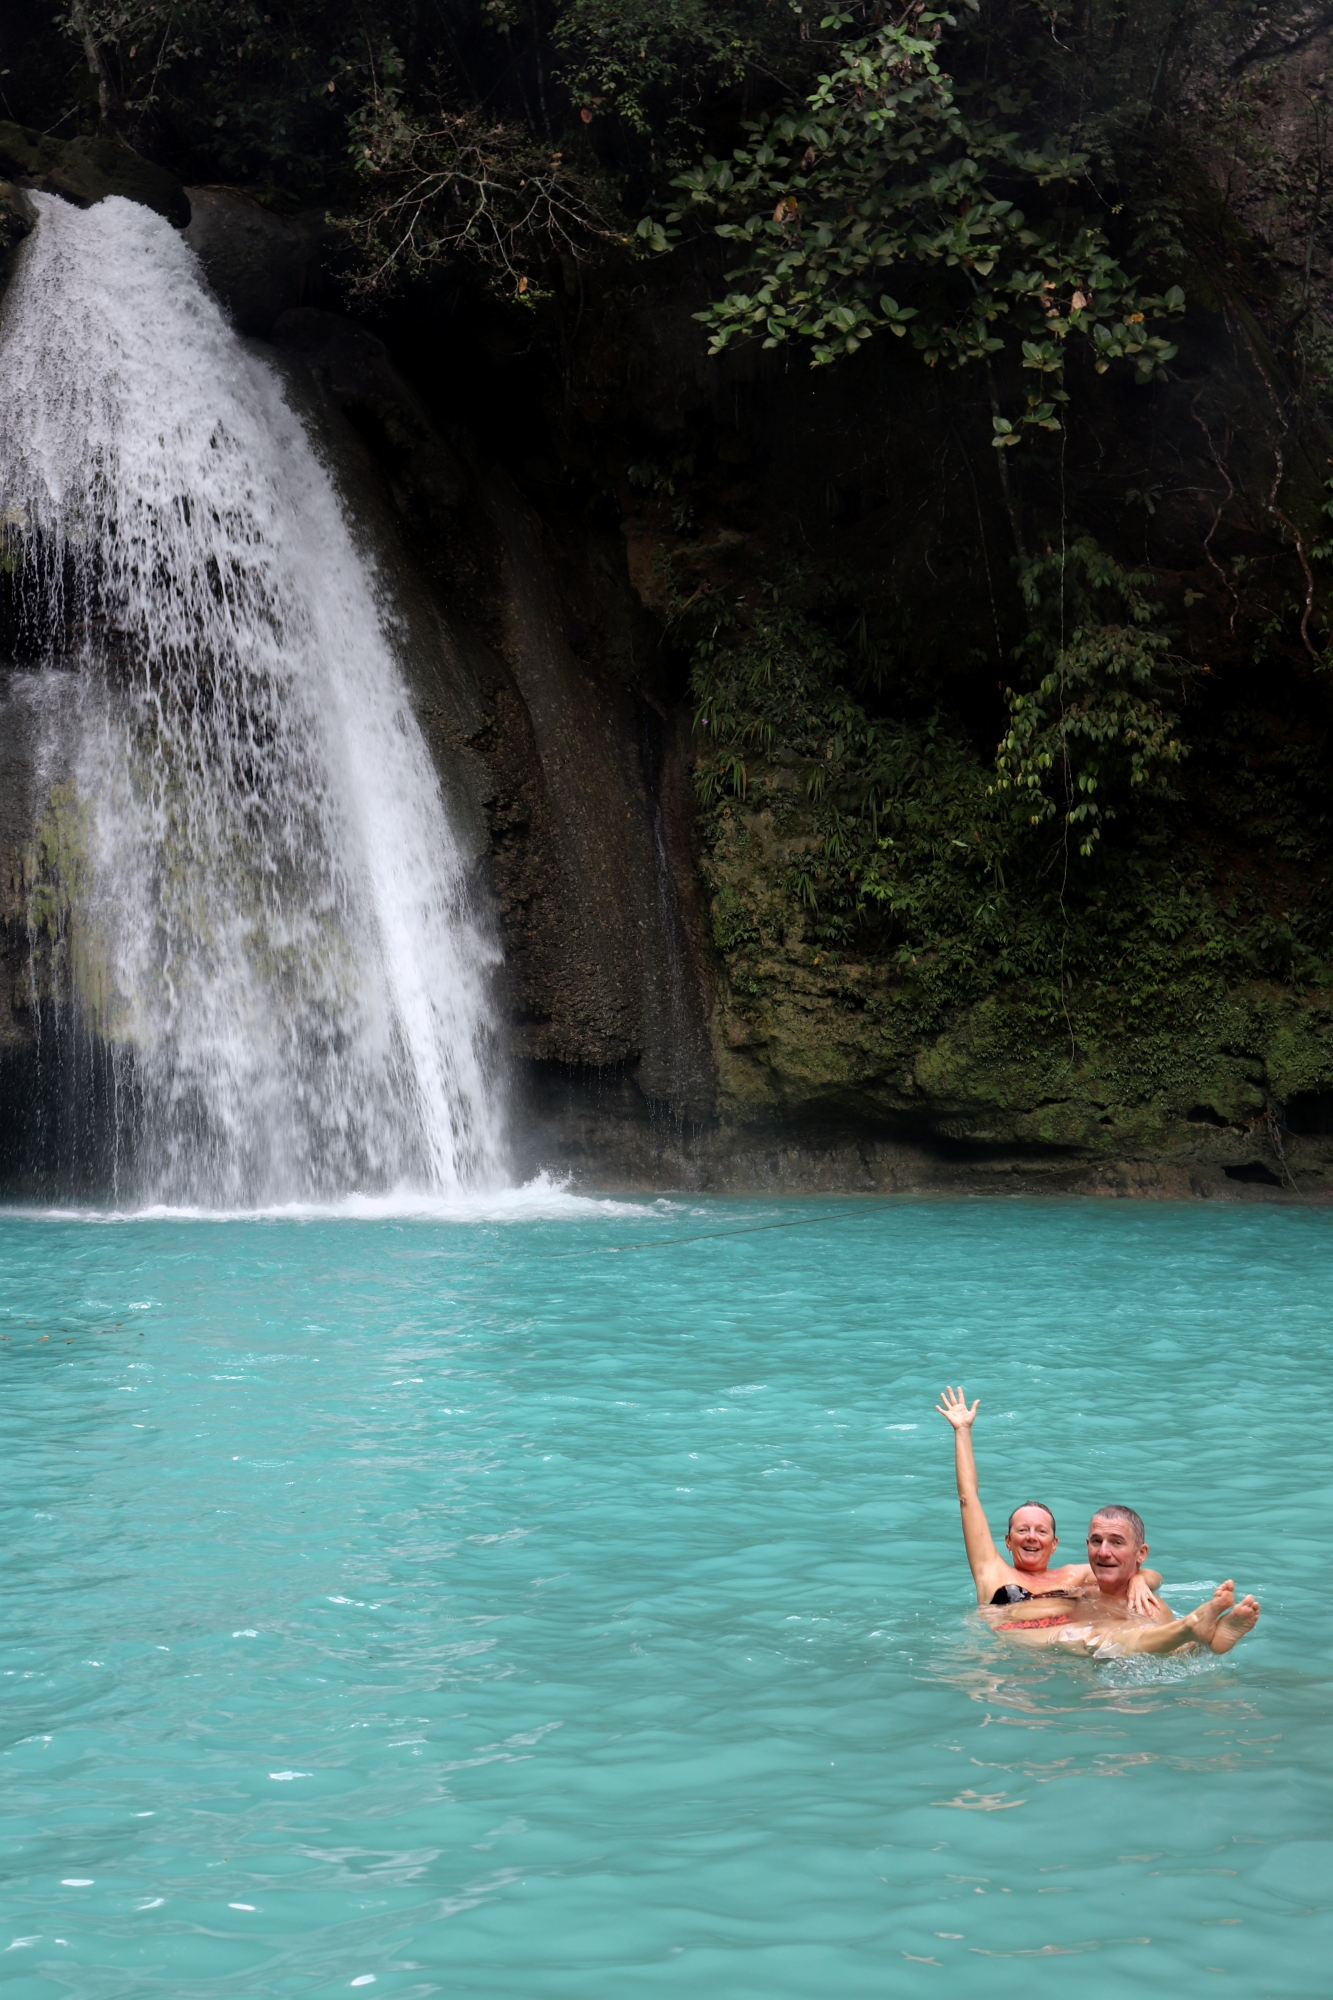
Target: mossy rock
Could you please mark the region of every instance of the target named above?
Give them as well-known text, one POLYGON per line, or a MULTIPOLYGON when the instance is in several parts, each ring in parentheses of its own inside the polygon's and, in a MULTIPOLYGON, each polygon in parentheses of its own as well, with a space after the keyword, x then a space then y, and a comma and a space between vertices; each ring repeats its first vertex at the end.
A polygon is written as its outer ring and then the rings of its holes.
POLYGON ((23 190, 8 181, 0 180, 0 289, 7 280, 13 254, 24 237, 31 231, 35 218, 34 211, 23 190))
POLYGON ((142 158, 124 142, 110 135, 83 136, 65 142, 13 123, 0 121, 0 171, 19 183, 61 196, 77 206, 88 207, 111 195, 119 195, 150 208, 183 229, 191 220, 190 202, 182 184, 172 174, 142 158))

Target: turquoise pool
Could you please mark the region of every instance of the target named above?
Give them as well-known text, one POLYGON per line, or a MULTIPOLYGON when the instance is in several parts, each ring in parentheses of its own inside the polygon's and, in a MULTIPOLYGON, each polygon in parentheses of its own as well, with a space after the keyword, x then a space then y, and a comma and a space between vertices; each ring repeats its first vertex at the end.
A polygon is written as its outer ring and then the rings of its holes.
POLYGON ((1313 1995, 1326 1991, 1333 1938, 1330 1657, 1329 1217, 1291 1209, 1042 1202, 590 1202, 539 1187, 465 1216, 360 1212, 249 1219, 0 1216, 5 1524, 2 1969, 15 2000, 343 1994, 759 2000, 1019 1993, 1313 1995), (1263 1599, 1261 1628, 1226 1661, 1052 1662, 1009 1654, 971 1618, 939 1385, 960 1379, 982 1399, 977 1448, 992 1517, 1025 1498, 1047 1499, 1073 1554, 1093 1503, 1125 1499, 1141 1509, 1169 1593, 1183 1608, 1227 1573, 1263 1599))

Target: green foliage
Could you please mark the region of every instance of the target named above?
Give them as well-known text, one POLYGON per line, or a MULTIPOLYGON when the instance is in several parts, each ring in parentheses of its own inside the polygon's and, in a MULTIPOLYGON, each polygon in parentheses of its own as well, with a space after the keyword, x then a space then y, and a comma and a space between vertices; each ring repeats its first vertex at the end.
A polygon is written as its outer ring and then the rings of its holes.
POLYGON ((394 37, 404 11, 396 6, 363 7, 349 0, 197 0, 66 0, 56 24, 85 54, 85 80, 104 100, 108 121, 150 148, 164 146, 188 169, 196 160, 213 179, 263 178, 290 195, 308 195, 340 179, 346 116, 372 88, 382 66, 394 60, 394 37))
POLYGON ((723 92, 743 84, 759 68, 770 77, 790 69, 793 52, 802 46, 792 32, 801 7, 759 0, 607 0, 572 0, 560 10, 551 36, 560 58, 560 78, 581 118, 600 129, 612 124, 646 144, 653 163, 674 162, 697 149, 704 107, 723 92))
MULTIPOLYGON (((431 0, 242 0, 65 0, 53 27, 87 53, 59 65, 83 102, 10 110, 40 126, 63 126, 76 107, 88 123, 100 92, 120 130, 189 178, 266 185, 275 196, 322 200, 353 220, 361 287, 391 286, 399 274, 458 257, 477 263, 520 300, 539 288, 536 256, 545 250, 547 282, 561 260, 610 249, 667 250, 676 234, 665 215, 668 177, 716 133, 729 143, 749 102, 784 101, 749 128, 752 144, 688 170, 682 183, 691 209, 712 213, 748 254, 749 286, 711 309, 715 345, 743 331, 810 339, 820 360, 855 349, 877 326, 911 332, 928 362, 958 367, 1012 344, 1033 382, 1023 408, 1000 415, 995 442, 1013 443, 1031 426, 1056 428, 1066 344, 1085 342, 1098 368, 1126 358, 1146 377, 1172 352, 1149 319, 1179 310, 1179 291, 1143 299, 1109 249, 1097 215, 1084 219, 1069 192, 1085 176, 1086 155, 1048 121, 1062 72, 1020 4, 996 0, 960 34, 949 16, 910 7, 892 24, 855 0, 868 32, 848 40, 849 13, 817 19, 802 0, 431 0), (944 29, 964 60, 957 77, 941 65, 944 29)), ((1090 54, 1155 37, 1157 0, 1141 34, 1125 36, 1116 3, 1094 0, 1076 30, 1090 54)))
MULTIPOLYGON (((696 641, 694 659, 698 781, 717 940, 737 994, 761 991, 774 955, 811 954, 850 1007, 865 1006, 864 989, 837 967, 881 967, 906 1042, 940 1032, 965 1009, 997 993, 1060 1033, 1140 1034, 1144 1020, 1211 1019, 1224 994, 1242 981, 1326 982, 1333 935, 1333 893, 1276 905, 1262 870, 1217 887, 1206 849, 1179 834, 1194 803, 1182 795, 1184 737, 1165 696, 1181 680, 1142 577, 1122 569, 1085 537, 1028 565, 1021 575, 1032 624, 1018 663, 1034 686, 1009 696, 1010 725, 994 771, 982 750, 947 713, 877 716, 854 693, 856 662, 834 636, 808 582, 733 608, 696 641), (1074 870, 1062 858, 1066 824, 1076 837, 1074 870)), ((1333 820, 1321 805, 1325 750, 1322 738, 1260 750, 1264 725, 1252 717, 1233 742, 1208 746, 1209 769, 1233 771, 1228 789, 1209 779, 1208 804, 1216 831, 1305 867, 1331 867, 1333 820)))
MULTIPOLYGON (((811 71, 800 6, 749 0, 514 0, 290 0, 63 0, 46 36, 62 46, 53 59, 40 30, 27 29, 24 53, 34 87, 42 70, 75 84, 84 117, 101 116, 150 148, 165 146, 180 166, 212 178, 265 179, 291 193, 343 193, 348 147, 372 124, 402 162, 405 133, 390 134, 384 99, 393 96, 402 122, 441 134, 451 120, 463 120, 480 135, 499 130, 511 161, 525 147, 568 155, 573 141, 595 142, 584 167, 594 178, 631 176, 639 196, 646 180, 696 152, 709 109, 726 93, 761 77, 799 84, 811 71)), ((65 121, 73 106, 46 102, 6 113, 43 126, 65 121)), ((644 241, 665 245, 658 223, 649 219, 644 241)), ((405 263, 413 261, 414 239, 403 241, 405 263)))
POLYGON ((1324 538, 1311 545, 1308 553, 1312 561, 1328 562, 1333 559, 1333 478, 1323 482, 1323 490, 1329 497, 1319 506, 1321 533, 1324 538))
POLYGON ((825 770, 820 754, 831 745, 870 749, 874 741, 870 723, 836 682, 845 664, 841 651, 819 627, 771 593, 746 631, 728 619, 696 645, 691 686, 696 704, 695 724, 713 750, 698 765, 699 796, 708 804, 726 789, 744 798, 749 783, 742 750, 768 757, 779 747, 809 760, 814 771, 825 770))
POLYGON ((1176 731, 1177 717, 1165 711, 1152 692, 1165 662, 1166 638, 1122 626, 1077 630, 1052 669, 1031 693, 1008 692, 1011 722, 997 754, 997 792, 1015 792, 1017 805, 1033 827, 1058 816, 1076 834, 1080 856, 1090 857, 1105 825, 1118 815, 1114 798, 1140 788, 1171 797, 1169 774, 1185 752, 1176 731))
POLYGON ((1185 753, 1176 715, 1162 705, 1171 672, 1181 673, 1165 635, 1151 628, 1153 610, 1144 593, 1145 578, 1126 572, 1087 538, 1079 538, 1065 551, 1025 565, 1020 581, 1034 625, 1020 653, 1046 667, 1034 690, 1005 692, 1011 721, 997 753, 996 794, 1011 798, 1018 817, 1034 828, 1056 818, 1076 838, 1079 855, 1089 858, 1105 829, 1132 797, 1173 798, 1172 774, 1185 753), (1121 614, 1121 623, 1093 622, 1109 597, 1121 614), (1072 625, 1067 643, 1062 639, 1065 622, 1072 625))
POLYGON ((717 353, 738 336, 760 336, 769 348, 793 338, 809 342, 817 365, 852 353, 878 328, 910 335, 928 366, 984 362, 1018 340, 1023 367, 1038 378, 1022 412, 995 420, 995 443, 1015 444, 1027 427, 1060 428, 1054 407, 1062 400, 1066 342, 1084 341, 1098 373, 1127 358, 1143 382, 1159 372, 1176 349, 1147 323, 1183 311, 1183 291, 1143 297, 1112 254, 1101 225, 1052 192, 1082 179, 1087 156, 1050 139, 1038 147, 1021 134, 1025 100, 1006 85, 963 95, 940 63, 941 36, 954 17, 913 9, 903 24, 880 23, 871 35, 845 45, 802 109, 766 115, 748 125, 749 142, 725 161, 710 157, 674 180, 694 209, 722 214, 715 232, 747 253, 730 278, 751 281, 700 312, 717 353), (1032 216, 1011 197, 1011 188, 1041 202, 1044 213, 1032 216))
POLYGON ((716 630, 697 645, 692 682, 700 744, 696 780, 701 800, 716 816, 747 800, 769 813, 784 843, 783 891, 820 943, 896 952, 906 965, 921 953, 974 966, 979 954, 996 956, 1000 974, 1017 969, 1012 937, 996 919, 996 898, 1004 900, 1002 856, 1010 835, 1004 817, 988 799, 986 773, 962 734, 937 715, 915 723, 874 718, 848 690, 852 663, 821 624, 774 593, 754 611, 750 623, 716 630))

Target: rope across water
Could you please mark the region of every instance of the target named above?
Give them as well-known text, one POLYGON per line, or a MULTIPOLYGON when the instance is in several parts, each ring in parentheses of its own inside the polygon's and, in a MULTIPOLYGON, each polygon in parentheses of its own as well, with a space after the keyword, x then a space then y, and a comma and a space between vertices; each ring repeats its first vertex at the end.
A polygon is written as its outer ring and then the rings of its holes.
MULTIPOLYGON (((772 1222, 622 1244, 597 1244, 566 1251, 550 1252, 535 1251, 529 1254, 536 1260, 557 1260, 596 1255, 616 1255, 677 1246, 757 1233, 793 1229, 844 1220, 851 1216, 880 1211, 886 1204, 882 1201, 873 1203, 859 1203, 831 1213, 772 1222)), ((509 1260, 478 1260, 497 1265, 509 1260)))

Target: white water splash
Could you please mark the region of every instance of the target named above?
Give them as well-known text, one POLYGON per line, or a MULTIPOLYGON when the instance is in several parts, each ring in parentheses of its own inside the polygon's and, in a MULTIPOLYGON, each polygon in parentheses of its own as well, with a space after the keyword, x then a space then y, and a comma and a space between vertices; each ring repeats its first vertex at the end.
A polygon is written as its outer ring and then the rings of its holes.
POLYGON ((296 1200, 232 1210, 215 1206, 154 1204, 124 1210, 67 1206, 6 1208, 7 1217, 25 1216, 36 1221, 118 1226, 160 1223, 252 1223, 414 1222, 461 1227, 552 1222, 570 1223, 616 1221, 630 1225, 695 1224, 708 1222, 710 1211, 694 1203, 662 1197, 593 1196, 577 1193, 565 1182, 543 1172, 521 1186, 496 1187, 443 1196, 403 1188, 376 1195, 356 1193, 324 1200, 296 1200))
POLYGON ((74 859, 80 1009, 114 1051, 139 1196, 230 1205, 414 1185, 447 1196, 502 1180, 487 980, 499 954, 468 900, 465 866, 393 652, 393 617, 371 559, 354 541, 335 490, 270 366, 238 339, 201 283, 190 250, 163 218, 118 197, 85 212, 39 195, 40 220, 7 301, 0 362, 0 515, 20 571, 30 662, 67 668, 78 743, 65 819, 74 859))

